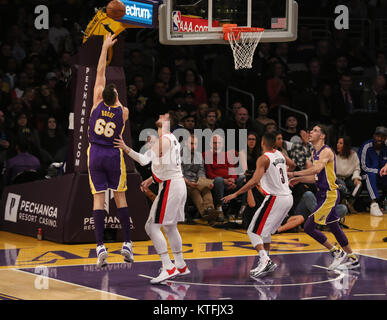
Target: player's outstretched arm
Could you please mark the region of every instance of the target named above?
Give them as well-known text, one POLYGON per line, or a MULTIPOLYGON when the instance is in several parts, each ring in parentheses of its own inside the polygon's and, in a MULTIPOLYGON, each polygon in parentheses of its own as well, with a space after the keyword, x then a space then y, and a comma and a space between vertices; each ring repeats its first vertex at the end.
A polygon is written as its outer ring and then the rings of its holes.
POLYGON ((325 167, 329 161, 333 160, 334 155, 333 154, 331 150, 327 149, 326 149, 321 152, 321 154, 319 160, 314 163, 310 168, 303 170, 290 172, 288 175, 289 178, 300 177, 308 176, 312 176, 321 172, 325 167))
POLYGON ((94 90, 93 103, 94 107, 101 99, 102 101, 102 93, 105 87, 106 83, 106 79, 105 75, 106 71, 106 65, 107 53, 108 49, 114 45, 117 41, 117 39, 115 39, 115 36, 108 33, 103 43, 98 64, 97 69, 96 82, 95 80, 94 90))
POLYGON ((257 162, 256 169, 252 178, 242 187, 239 190, 234 193, 222 198, 222 201, 226 203, 251 189, 255 186, 260 182, 260 180, 267 169, 270 163, 269 159, 266 156, 262 156, 258 158, 257 162))
POLYGON ((152 155, 154 154, 152 150, 150 150, 144 154, 138 153, 126 145, 122 137, 122 135, 118 135, 120 136, 114 140, 114 146, 115 148, 119 148, 121 149, 134 160, 138 162, 140 165, 144 166, 148 164, 152 161, 152 155))

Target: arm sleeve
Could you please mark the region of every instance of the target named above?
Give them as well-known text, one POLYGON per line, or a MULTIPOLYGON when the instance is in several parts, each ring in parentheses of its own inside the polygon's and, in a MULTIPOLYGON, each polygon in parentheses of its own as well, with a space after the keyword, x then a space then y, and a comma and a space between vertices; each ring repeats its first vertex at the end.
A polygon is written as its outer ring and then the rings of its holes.
POLYGON ((145 154, 138 153, 136 152, 132 149, 129 150, 131 151, 127 154, 134 160, 137 161, 140 165, 145 166, 151 162, 154 157, 154 153, 152 150, 148 150, 145 154))

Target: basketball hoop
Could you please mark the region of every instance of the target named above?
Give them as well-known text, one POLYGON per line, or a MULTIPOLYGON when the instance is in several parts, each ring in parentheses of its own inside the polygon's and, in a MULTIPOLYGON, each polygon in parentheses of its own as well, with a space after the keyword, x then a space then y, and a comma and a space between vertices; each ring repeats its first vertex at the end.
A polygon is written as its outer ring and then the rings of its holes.
POLYGON ((230 45, 233 52, 235 69, 248 69, 252 68, 252 63, 255 50, 257 46, 261 39, 264 30, 263 28, 249 27, 239 27, 235 24, 224 24, 223 29, 224 39, 229 42, 230 45))

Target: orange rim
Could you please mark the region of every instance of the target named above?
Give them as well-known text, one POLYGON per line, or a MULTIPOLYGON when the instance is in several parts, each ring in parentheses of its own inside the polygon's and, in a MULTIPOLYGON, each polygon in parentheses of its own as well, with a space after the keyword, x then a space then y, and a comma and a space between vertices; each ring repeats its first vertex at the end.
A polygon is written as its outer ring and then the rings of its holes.
POLYGON ((223 27, 224 39, 228 41, 229 41, 229 34, 232 33, 234 34, 234 38, 235 40, 239 40, 240 36, 240 34, 244 32, 255 33, 259 33, 264 31, 264 28, 252 27, 239 27, 235 24, 224 24, 223 27))

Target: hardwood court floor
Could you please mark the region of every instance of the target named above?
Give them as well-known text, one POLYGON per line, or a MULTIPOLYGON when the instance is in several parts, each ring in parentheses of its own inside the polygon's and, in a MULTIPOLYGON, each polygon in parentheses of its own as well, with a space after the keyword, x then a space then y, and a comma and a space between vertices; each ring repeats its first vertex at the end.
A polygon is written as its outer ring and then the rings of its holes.
MULTIPOLYGON (((134 242, 135 263, 131 265, 124 263, 120 253, 121 243, 106 243, 109 255, 107 268, 98 271, 95 267, 96 258, 94 244, 65 245, 0 231, 0 299, 52 300, 107 300, 130 299, 152 300, 163 299, 204 299, 208 300, 227 299, 249 300, 268 299, 378 299, 387 300, 387 242, 383 242, 383 238, 387 237, 387 213, 382 217, 373 217, 368 214, 347 215, 345 223, 349 228, 345 231, 355 252, 360 255, 361 268, 345 272, 327 272, 326 267, 330 262, 331 258, 324 248, 304 233, 286 233, 273 236, 271 254, 274 260, 279 266, 273 274, 258 281, 249 278, 249 270, 256 262, 256 252, 251 247, 249 239, 244 230, 239 229, 227 230, 210 227, 200 222, 195 225, 178 225, 183 241, 184 256, 192 272, 190 275, 174 279, 164 285, 149 285, 149 278, 156 275, 160 266, 159 258, 150 241, 134 242)), ((329 239, 335 241, 330 233, 326 233, 329 239)))

